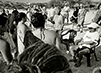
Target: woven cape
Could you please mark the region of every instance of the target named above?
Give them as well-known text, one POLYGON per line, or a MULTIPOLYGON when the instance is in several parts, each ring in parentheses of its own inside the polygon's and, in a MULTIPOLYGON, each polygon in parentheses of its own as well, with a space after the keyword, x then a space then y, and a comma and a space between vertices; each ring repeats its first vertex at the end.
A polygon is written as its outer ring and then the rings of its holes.
MULTIPOLYGON (((18 64, 17 64, 19 68, 16 68, 21 72, 16 72, 16 71, 13 73, 72 73, 71 69, 70 68, 69 64, 67 60, 62 54, 55 46, 51 46, 47 44, 46 44, 38 38, 35 36, 29 31, 28 31, 25 36, 25 38, 24 43, 26 48, 24 52, 20 55, 18 60, 18 64)), ((16 69, 14 66, 12 70, 11 68, 11 71, 17 70, 16 69)))

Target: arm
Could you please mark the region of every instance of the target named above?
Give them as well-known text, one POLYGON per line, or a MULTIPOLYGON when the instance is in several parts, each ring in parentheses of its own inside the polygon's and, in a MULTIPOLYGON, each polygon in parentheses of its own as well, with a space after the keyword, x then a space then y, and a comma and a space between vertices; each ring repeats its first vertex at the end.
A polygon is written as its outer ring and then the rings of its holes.
POLYGON ((99 19, 100 15, 101 17, 101 12, 100 14, 101 11, 98 11, 97 12, 93 20, 92 21, 97 23, 99 19))
POLYGON ((63 30, 64 24, 64 20, 65 20, 63 16, 61 16, 61 23, 62 25, 61 30, 63 30))

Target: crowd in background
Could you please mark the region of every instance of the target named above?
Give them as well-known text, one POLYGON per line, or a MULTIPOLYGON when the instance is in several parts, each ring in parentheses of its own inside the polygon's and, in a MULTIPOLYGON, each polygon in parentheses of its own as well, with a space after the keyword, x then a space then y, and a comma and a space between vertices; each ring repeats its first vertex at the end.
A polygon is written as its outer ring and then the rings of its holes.
MULTIPOLYGON (((13 59, 20 59, 18 58, 25 60, 25 58, 22 58, 24 55, 29 57, 29 55, 31 56, 30 57, 34 54, 35 56, 32 57, 36 57, 36 56, 35 52, 38 53, 44 53, 40 51, 43 50, 43 44, 41 47, 41 44, 38 45, 38 41, 40 43, 49 44, 51 46, 55 46, 55 49, 56 49, 62 54, 61 59, 59 58, 57 59, 61 61, 60 63, 58 68, 55 70, 62 69, 61 71, 66 68, 65 67, 69 68, 68 65, 64 65, 63 64, 64 61, 64 64, 69 64, 69 62, 64 59, 64 54, 66 54, 70 53, 72 56, 70 61, 76 62, 74 66, 77 67, 81 66, 81 61, 83 57, 84 54, 89 52, 89 50, 87 49, 85 49, 78 53, 78 57, 77 61, 73 50, 73 49, 70 48, 71 44, 71 43, 69 42, 74 41, 75 37, 79 31, 81 33, 85 32, 84 27, 85 29, 85 27, 84 23, 86 14, 89 10, 86 9, 83 4, 75 4, 74 7, 72 16, 69 18, 70 15, 69 14, 71 10, 70 6, 69 8, 69 2, 65 3, 64 7, 62 8, 58 6, 53 6, 49 8, 44 7, 46 6, 40 7, 42 6, 35 5, 32 7, 29 6, 26 12, 27 13, 21 12, 20 13, 18 9, 14 9, 11 14, 10 12, 9 14, 9 10, 1 9, 0 14, 0 21, 2 22, 0 25, 0 46, 1 44, 0 50, 4 59, 7 63, 8 64, 12 64, 13 59), (65 31, 69 32, 67 31, 72 30, 72 33, 68 33, 68 38, 67 36, 65 41, 62 37, 63 36, 62 33, 65 29, 63 27, 67 25, 73 25, 71 26, 73 27, 68 30, 65 31), (35 47, 33 48, 35 49, 28 50, 29 47, 33 47, 33 44, 35 45, 36 41, 38 47, 35 47), (75 30, 75 34, 74 32, 75 30), (41 39, 41 42, 40 41, 41 39), (37 49, 39 50, 36 50, 37 49)), ((82 40, 82 41, 78 47, 78 48, 82 48, 84 46, 91 48, 90 47, 95 45, 99 42, 97 42, 100 38, 100 34, 98 33, 98 29, 101 30, 101 26, 100 28, 101 22, 101 4, 99 4, 97 12, 94 18, 90 24, 90 25, 87 26, 88 29, 86 34, 85 35, 80 41, 82 40)), ((50 72, 51 73, 53 69, 48 71, 44 70, 44 68, 41 68, 41 71, 48 73, 50 72)), ((59 54, 55 51, 57 53, 54 53, 54 50, 54 49, 51 48, 53 54, 59 54)), ((38 61, 42 60, 39 54, 38 58, 40 58, 41 59, 36 61, 38 61)), ((59 64, 58 63, 58 62, 59 61, 55 60, 57 63, 54 64, 59 64)), ((78 45, 77 43, 75 44, 75 43, 71 45, 78 45)), ((71 70, 67 70, 71 72, 68 73, 72 73, 72 71, 71 70)), ((34 63, 33 58, 31 58, 33 62, 34 65, 34 63)), ((45 68, 48 70, 47 65, 45 68)), ((26 61, 30 62, 27 60, 26 60, 26 61)), ((50 70, 51 68, 51 67, 49 68, 50 70)), ((45 53, 46 54, 49 52, 45 53)), ((46 48, 48 48, 47 46, 46 48)), ((55 63, 51 63, 53 64, 55 63)), ((55 72, 57 72, 56 70, 55 72)), ((39 71, 38 73, 40 73, 39 71)))

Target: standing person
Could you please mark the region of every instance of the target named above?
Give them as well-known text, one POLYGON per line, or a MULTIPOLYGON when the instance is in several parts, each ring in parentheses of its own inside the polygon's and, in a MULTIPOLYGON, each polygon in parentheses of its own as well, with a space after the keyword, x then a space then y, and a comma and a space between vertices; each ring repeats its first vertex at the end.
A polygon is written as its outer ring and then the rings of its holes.
POLYGON ((92 21, 100 25, 101 25, 101 2, 98 6, 98 9, 94 18, 92 21))
POLYGON ((28 26, 30 30, 31 28, 31 18, 32 12, 31 7, 28 7, 26 15, 27 17, 27 23, 26 21, 27 28, 28 26))
POLYGON ((24 41, 24 37, 27 30, 27 27, 25 23, 27 19, 27 17, 25 13, 21 12, 22 13, 19 13, 18 19, 17 32, 17 39, 18 51, 18 55, 19 55, 23 52, 25 47, 23 43, 24 41))
POLYGON ((78 18, 79 6, 77 3, 75 6, 74 4, 74 9, 72 17, 70 19, 71 23, 72 21, 73 27, 74 29, 74 25, 78 24, 78 18))
POLYGON ((87 10, 85 9, 83 4, 80 4, 80 7, 78 15, 78 30, 82 32, 83 32, 84 23, 85 19, 85 16, 87 12, 87 10))
POLYGON ((16 27, 18 23, 17 18, 18 14, 19 14, 18 10, 13 10, 13 11, 9 18, 9 25, 8 23, 9 29, 9 33, 11 34, 11 38, 12 37, 14 42, 17 48, 17 32, 16 27))
POLYGON ((64 23, 64 19, 62 15, 60 14, 61 10, 61 8, 57 7, 56 6, 55 12, 55 16, 53 17, 54 27, 57 32, 57 30, 61 31, 63 29, 64 23))
POLYGON ((69 20, 69 15, 70 9, 68 1, 67 3, 66 1, 65 5, 61 11, 61 15, 63 16, 65 20, 64 19, 64 23, 68 24, 69 20))
POLYGON ((55 14, 54 5, 52 5, 52 7, 48 9, 47 10, 47 19, 50 21, 52 21, 55 14))

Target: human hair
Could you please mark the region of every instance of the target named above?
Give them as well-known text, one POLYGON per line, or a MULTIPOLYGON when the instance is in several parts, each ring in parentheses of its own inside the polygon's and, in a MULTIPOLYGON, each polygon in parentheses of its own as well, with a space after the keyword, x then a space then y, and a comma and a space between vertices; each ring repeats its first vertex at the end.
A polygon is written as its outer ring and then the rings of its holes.
POLYGON ((36 13, 32 15, 31 18, 31 22, 35 28, 44 28, 45 23, 45 19, 43 15, 40 13, 36 13))
POLYGON ((17 15, 19 12, 17 10, 13 10, 12 14, 17 15))
POLYGON ((22 12, 20 14, 19 12, 18 18, 18 22, 22 20, 22 18, 26 18, 26 14, 22 12))
POLYGON ((100 9, 101 3, 98 5, 98 9, 100 9))
POLYGON ((5 17, 1 15, 0 16, 0 23, 1 21, 0 26, 0 35, 3 35, 5 31, 7 31, 8 26, 7 28, 8 19, 5 17))
POLYGON ((17 25, 18 21, 18 17, 17 17, 19 13, 17 10, 13 10, 13 11, 10 17, 10 20, 13 24, 13 21, 15 21, 17 25))
POLYGON ((0 16, 0 22, 1 22, 0 24, 3 28, 7 22, 8 19, 5 17, 1 15, 0 16))

